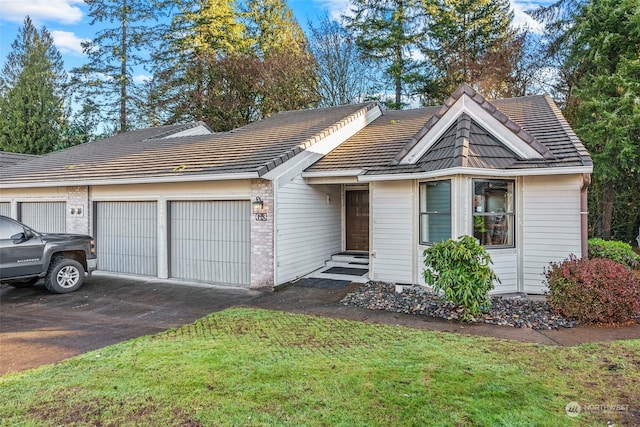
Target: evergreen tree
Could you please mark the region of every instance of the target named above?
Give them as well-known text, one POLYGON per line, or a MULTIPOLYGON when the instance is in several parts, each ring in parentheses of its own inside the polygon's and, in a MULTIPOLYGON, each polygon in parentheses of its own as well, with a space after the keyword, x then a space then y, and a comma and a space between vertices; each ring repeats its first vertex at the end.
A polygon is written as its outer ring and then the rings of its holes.
POLYGON ((173 17, 170 27, 164 36, 158 50, 154 56, 154 79, 151 92, 150 104, 161 122, 176 122, 192 120, 203 120, 217 130, 215 113, 211 110, 210 101, 218 96, 223 96, 223 90, 218 91, 211 80, 213 76, 219 76, 225 72, 215 69, 218 62, 235 55, 246 55, 249 51, 250 43, 246 36, 246 27, 240 20, 239 13, 233 0, 202 0, 195 2, 180 0, 175 0, 176 13, 173 17))
POLYGON ((437 81, 426 90, 427 99, 440 102, 447 97, 463 82, 474 86, 483 93, 499 96, 507 94, 515 62, 520 55, 520 48, 522 41, 518 39, 516 32, 510 28, 513 18, 509 0, 436 0, 423 3, 431 22, 422 50, 437 70, 437 81))
POLYGON ((363 56, 380 65, 387 77, 391 80, 395 94, 395 100, 386 106, 393 108, 401 108, 404 104, 402 100, 404 95, 411 94, 412 88, 425 80, 425 70, 421 61, 416 58, 418 44, 424 39, 426 30, 426 22, 420 6, 420 0, 352 0, 351 14, 344 16, 347 27, 355 34, 355 41, 363 56))
POLYGON ((8 55, 0 77, 0 150, 29 154, 42 154, 52 151, 63 137, 66 125, 64 110, 64 90, 66 78, 61 57, 49 32, 43 27, 39 32, 27 15, 12 45, 12 50, 8 55))
POLYGON ((243 14, 247 23, 249 37, 253 43, 252 49, 254 53, 260 57, 267 57, 271 54, 276 54, 281 52, 296 53, 303 53, 307 43, 306 36, 293 15, 291 10, 283 0, 248 0, 245 12, 243 14))
POLYGON ((252 54, 261 61, 259 77, 261 84, 257 100, 261 117, 267 117, 277 112, 311 107, 317 105, 315 61, 308 48, 308 43, 303 31, 295 19, 285 0, 249 0, 244 15, 252 46, 252 54))
POLYGON ((83 96, 98 101, 106 127, 115 122, 118 132, 125 132, 132 126, 131 119, 132 114, 130 110, 134 102, 133 95, 135 84, 132 73, 134 68, 147 63, 149 52, 156 38, 163 29, 158 23, 158 19, 163 13, 164 2, 157 0, 85 0, 89 8, 90 24, 107 24, 107 28, 100 29, 92 41, 83 43, 83 49, 88 58, 88 63, 74 71, 77 89, 85 91, 83 96))
POLYGON ((594 163, 593 183, 590 194, 591 212, 590 221, 593 234, 599 237, 631 241, 640 226, 640 208, 638 202, 640 184, 640 91, 640 11, 636 0, 592 0, 577 9, 574 23, 566 40, 570 40, 567 50, 565 68, 573 71, 573 88, 565 111, 578 135, 591 153, 594 163))
POLYGON ((244 11, 240 11, 232 0, 203 0, 198 3, 178 2, 179 10, 156 58, 156 69, 150 106, 156 116, 169 123, 190 120, 203 120, 216 131, 226 131, 259 119, 279 111, 303 108, 313 105, 316 98, 314 62, 306 47, 306 39, 285 2, 278 0, 259 0, 248 2, 244 11))

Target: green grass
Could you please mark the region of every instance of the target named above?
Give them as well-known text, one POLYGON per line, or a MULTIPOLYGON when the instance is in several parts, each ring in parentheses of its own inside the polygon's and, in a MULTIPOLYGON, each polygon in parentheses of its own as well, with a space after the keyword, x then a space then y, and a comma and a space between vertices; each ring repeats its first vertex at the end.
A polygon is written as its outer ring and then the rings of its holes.
POLYGON ((0 377, 0 425, 41 426, 53 425, 150 426, 290 425, 363 426, 577 426, 638 421, 640 402, 636 387, 640 382, 640 340, 562 348, 354 322, 305 316, 265 310, 231 309, 204 318, 188 326, 90 352, 58 364, 0 377), (628 405, 628 411, 584 411, 576 418, 567 417, 564 408, 571 400, 586 405, 628 405))

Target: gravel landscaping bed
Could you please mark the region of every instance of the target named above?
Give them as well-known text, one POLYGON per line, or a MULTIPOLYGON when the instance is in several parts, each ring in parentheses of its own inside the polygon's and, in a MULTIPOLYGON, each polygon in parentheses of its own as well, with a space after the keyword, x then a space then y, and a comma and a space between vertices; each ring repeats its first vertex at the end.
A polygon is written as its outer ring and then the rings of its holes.
MULTIPOLYGON (((435 317, 451 320, 459 320, 462 310, 450 302, 428 290, 419 286, 405 287, 401 293, 396 292, 395 285, 381 282, 368 282, 357 290, 345 296, 340 302, 344 305, 352 305, 369 309, 390 311, 394 312, 435 317)), ((574 326, 576 322, 553 313, 550 306, 545 301, 528 299, 524 295, 514 297, 492 297, 492 304, 487 313, 473 321, 475 322, 542 330, 557 329, 561 327, 570 328, 574 326)))

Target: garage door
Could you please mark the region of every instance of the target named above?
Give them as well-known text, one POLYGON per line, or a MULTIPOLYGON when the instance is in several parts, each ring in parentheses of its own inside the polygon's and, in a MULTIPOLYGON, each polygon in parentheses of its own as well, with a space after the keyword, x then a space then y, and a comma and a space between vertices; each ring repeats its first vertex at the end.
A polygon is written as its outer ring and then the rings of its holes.
POLYGON ((2 215, 10 217, 11 215, 11 204, 8 202, 0 202, 0 215, 2 215))
POLYGON ((176 278, 236 285, 250 285, 250 201, 183 201, 170 203, 170 276, 176 278))
POLYGON ((152 276, 157 276, 157 209, 156 202, 96 202, 95 211, 95 237, 98 256, 98 270, 152 276))
POLYGON ((52 233, 64 233, 66 230, 66 219, 65 214, 66 206, 65 202, 23 202, 19 204, 19 220, 30 227, 39 232, 52 233))

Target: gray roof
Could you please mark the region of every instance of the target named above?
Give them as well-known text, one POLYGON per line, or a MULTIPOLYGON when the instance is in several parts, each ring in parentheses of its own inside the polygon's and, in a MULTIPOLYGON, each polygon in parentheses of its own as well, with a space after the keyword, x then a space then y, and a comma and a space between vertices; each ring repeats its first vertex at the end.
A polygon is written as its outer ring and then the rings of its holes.
POLYGON ((254 173, 260 176, 339 129, 377 105, 372 103, 320 109, 313 109, 280 113, 269 118, 231 131, 204 135, 167 137, 199 124, 164 126, 128 132, 105 139, 84 144, 48 154, 39 158, 3 169, 0 173, 0 184, 49 183, 63 182, 67 183, 109 180, 114 183, 124 179, 145 179, 161 177, 168 179, 175 177, 248 173, 254 173))
POLYGON ((369 174, 418 173, 460 167, 495 169, 521 169, 559 167, 591 166, 592 162, 588 152, 570 127, 549 95, 543 95, 488 101, 464 84, 443 106, 411 110, 387 111, 367 127, 310 167, 307 172, 324 172, 359 169, 369 174), (467 95, 515 135, 540 154, 542 158, 535 160, 519 158, 485 129, 464 113, 459 117, 415 164, 400 164, 400 160, 409 153, 463 93, 467 95))
POLYGON ((8 166, 28 160, 33 159, 39 157, 35 155, 16 153, 0 151, 0 168, 4 168, 8 166))

